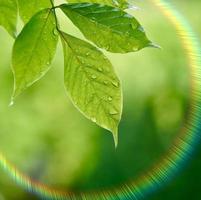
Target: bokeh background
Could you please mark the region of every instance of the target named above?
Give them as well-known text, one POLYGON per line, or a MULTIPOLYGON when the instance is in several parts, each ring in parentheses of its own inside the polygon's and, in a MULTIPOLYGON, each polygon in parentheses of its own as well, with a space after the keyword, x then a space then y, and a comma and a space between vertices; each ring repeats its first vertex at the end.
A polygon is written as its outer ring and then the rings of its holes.
MULTIPOLYGON (((113 187, 136 178, 156 163, 168 150, 179 133, 187 117, 190 97, 190 81, 188 63, 180 41, 173 26, 150 1, 139 1, 134 2, 142 9, 138 11, 130 11, 143 25, 150 39, 161 46, 162 50, 147 48, 137 53, 121 54, 112 54, 105 52, 112 62, 121 80, 124 93, 124 107, 122 119, 119 129, 119 146, 115 151, 112 136, 109 132, 98 127, 80 114, 73 106, 65 92, 63 81, 63 57, 61 44, 59 44, 57 53, 53 63, 52 68, 46 76, 18 98, 13 106, 8 107, 13 86, 13 77, 10 67, 13 39, 0 27, 0 151, 19 169, 34 179, 41 182, 60 189, 78 191, 87 191, 113 187)), ((184 200, 196 200, 201 199, 200 189, 201 183, 201 176, 200 172, 201 166, 201 147, 199 148, 182 172, 171 182, 158 192, 147 198, 151 200, 167 200, 171 199, 184 200)), ((19 187, 0 168, 0 200, 37 200, 38 198, 25 192, 19 187)), ((200 22, 201 12, 200 14, 201 0, 184 1, 180 0, 174 0, 174 4, 189 20, 198 36, 201 34, 200 22)), ((65 16, 58 12, 62 29, 83 39, 80 33, 65 16)), ((19 22, 19 31, 22 26, 19 22)))

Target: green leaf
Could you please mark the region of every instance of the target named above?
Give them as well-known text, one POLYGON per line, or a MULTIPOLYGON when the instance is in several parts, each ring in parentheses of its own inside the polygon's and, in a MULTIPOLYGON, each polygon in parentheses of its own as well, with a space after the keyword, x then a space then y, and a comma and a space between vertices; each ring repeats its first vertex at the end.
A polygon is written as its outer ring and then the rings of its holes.
POLYGON ((63 45, 65 61, 65 86, 67 91, 75 105, 85 116, 100 126, 112 132, 116 146, 118 141, 118 124, 119 124, 122 112, 122 95, 120 82, 114 71, 113 67, 109 60, 104 56, 102 52, 90 44, 84 41, 71 36, 61 32, 61 36, 63 45))
POLYGON ((80 30, 88 40, 90 40, 95 43, 98 47, 103 48, 111 52, 120 53, 124 53, 136 51, 148 46, 151 46, 151 42, 148 40, 142 27, 134 17, 119 9, 104 5, 87 3, 77 3, 75 4, 64 4, 60 6, 62 10, 80 30))
POLYGON ((46 8, 50 8, 51 7, 51 3, 50 0, 18 0, 19 10, 20 15, 23 21, 26 23, 29 21, 32 16, 41 10, 46 8))
POLYGON ((4 27, 12 37, 14 37, 16 36, 16 32, 17 14, 17 4, 15 0, 0 0, 0 25, 4 27))
POLYGON ((17 38, 14 45, 13 49, 12 62, 13 70, 15 81, 15 85, 13 99, 20 94, 20 93, 39 79, 50 69, 50 65, 55 53, 57 43, 58 39, 58 34, 56 30, 56 24, 54 15, 53 11, 49 9, 45 9, 34 15, 32 19, 25 26, 20 34, 17 38))
POLYGON ((127 1, 128 0, 68 0, 68 3, 87 3, 85 2, 92 3, 96 3, 110 6, 117 7, 124 9, 128 8, 128 4, 129 5, 127 1))

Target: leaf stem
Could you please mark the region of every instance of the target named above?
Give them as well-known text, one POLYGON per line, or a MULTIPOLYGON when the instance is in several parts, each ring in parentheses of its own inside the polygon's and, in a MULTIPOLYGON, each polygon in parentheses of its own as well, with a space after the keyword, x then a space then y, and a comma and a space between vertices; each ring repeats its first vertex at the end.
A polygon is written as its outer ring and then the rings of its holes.
POLYGON ((52 4, 52 8, 51 9, 54 15, 56 24, 56 28, 59 33, 60 31, 59 24, 57 16, 55 9, 60 7, 58 6, 54 6, 53 0, 50 0, 51 4, 52 4))
POLYGON ((52 6, 52 9, 54 7, 54 3, 53 0, 50 0, 50 2, 52 6))

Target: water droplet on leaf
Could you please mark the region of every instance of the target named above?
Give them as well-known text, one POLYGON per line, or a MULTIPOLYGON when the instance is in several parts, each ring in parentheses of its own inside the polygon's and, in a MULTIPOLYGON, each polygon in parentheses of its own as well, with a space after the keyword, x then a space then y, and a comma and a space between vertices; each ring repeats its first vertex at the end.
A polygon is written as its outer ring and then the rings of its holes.
POLYGON ((112 97, 108 97, 108 101, 112 101, 112 97))
POLYGON ((96 119, 97 118, 93 117, 90 119, 95 123, 96 123, 96 119))
POLYGON ((109 111, 110 115, 114 115, 118 114, 118 111, 114 109, 112 109, 109 111))
POLYGON ((91 79, 96 79, 98 77, 95 75, 90 76, 93 78, 91 79))
POLYGON ((119 87, 119 83, 116 81, 112 81, 112 83, 115 87, 119 87))
POLYGON ((58 34, 58 30, 55 28, 54 27, 53 33, 56 37, 58 34))
POLYGON ((140 49, 137 47, 133 47, 133 51, 138 51, 140 49))
POLYGON ((107 85, 108 83, 108 81, 104 81, 104 84, 107 85))
POLYGON ((104 70, 100 67, 99 66, 98 71, 102 72, 104 70))
POLYGON ((14 105, 14 101, 12 99, 9 105, 9 107, 10 107, 14 105))

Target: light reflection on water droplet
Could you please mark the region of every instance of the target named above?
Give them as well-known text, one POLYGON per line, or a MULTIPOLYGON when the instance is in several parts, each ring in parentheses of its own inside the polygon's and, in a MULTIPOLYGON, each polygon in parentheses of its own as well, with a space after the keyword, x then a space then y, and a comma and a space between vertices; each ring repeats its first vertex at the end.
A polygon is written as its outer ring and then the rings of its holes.
POLYGON ((91 119, 95 124, 96 122, 97 121, 95 117, 92 117, 91 119))
POLYGON ((118 113, 118 111, 114 109, 111 109, 109 112, 110 115, 117 115, 118 113))
POLYGON ((115 87, 119 87, 119 83, 116 81, 112 81, 112 83, 115 87))
POLYGON ((55 27, 53 30, 53 33, 56 37, 58 35, 58 31, 55 27))
POLYGON ((112 97, 108 97, 108 101, 112 101, 112 97))
POLYGON ((140 49, 137 47, 133 47, 133 51, 138 51, 140 49))
POLYGON ((91 79, 96 79, 98 77, 95 75, 90 76, 93 78, 91 79))
POLYGON ((104 70, 100 67, 99 66, 98 71, 102 72, 104 70))
POLYGON ((14 105, 14 101, 12 99, 9 105, 9 107, 10 107, 14 105))
POLYGON ((108 85, 108 81, 104 81, 104 84, 107 85, 108 85))

